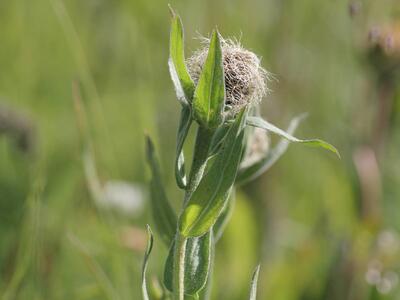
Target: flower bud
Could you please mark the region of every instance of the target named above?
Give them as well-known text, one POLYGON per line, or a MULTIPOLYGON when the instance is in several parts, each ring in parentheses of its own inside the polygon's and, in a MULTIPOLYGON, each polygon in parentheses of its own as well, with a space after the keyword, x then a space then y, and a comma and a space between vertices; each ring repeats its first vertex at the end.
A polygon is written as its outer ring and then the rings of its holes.
MULTIPOLYGON (((226 97, 225 102, 228 115, 235 115, 244 107, 258 103, 267 92, 266 82, 268 78, 268 72, 260 66, 261 60, 254 53, 243 48, 239 42, 221 38, 221 43, 225 82, 226 97)), ((188 70, 193 80, 197 85, 204 64, 207 57, 208 48, 210 41, 206 38, 202 38, 203 47, 195 52, 187 61, 188 70)))

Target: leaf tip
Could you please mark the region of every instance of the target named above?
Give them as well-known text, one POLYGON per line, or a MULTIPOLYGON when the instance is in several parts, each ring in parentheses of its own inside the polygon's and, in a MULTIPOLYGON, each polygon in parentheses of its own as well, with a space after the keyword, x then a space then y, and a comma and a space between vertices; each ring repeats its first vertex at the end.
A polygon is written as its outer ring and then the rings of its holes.
POLYGON ((323 147, 335 154, 338 158, 338 159, 342 159, 341 158, 340 152, 336 149, 338 148, 335 147, 331 144, 321 140, 319 141, 325 146, 323 147))
POLYGON ((302 113, 297 116, 296 116, 294 120, 299 123, 303 121, 307 118, 308 118, 309 114, 308 112, 303 112, 305 113, 302 113))
POLYGON ((147 133, 145 133, 145 137, 146 143, 145 141, 146 155, 149 160, 150 160, 153 155, 154 151, 154 145, 150 137, 147 133))
POLYGON ((176 17, 176 13, 175 12, 170 4, 171 3, 168 3, 168 7, 171 17, 171 18, 175 18, 176 17))
POLYGON ((154 238, 153 235, 153 233, 149 224, 146 224, 146 228, 148 237, 148 242, 147 246, 146 255, 149 255, 152 250, 154 238))
POLYGON ((146 224, 146 229, 150 237, 151 236, 152 238, 153 234, 153 233, 149 224, 146 224))
POLYGON ((339 151, 334 147, 335 151, 334 152, 338 158, 340 161, 341 159, 341 155, 339 151))
POLYGON ((248 299, 252 300, 256 300, 257 296, 257 287, 259 274, 260 268, 260 264, 258 264, 254 272, 253 273, 251 283, 250 298, 248 299))
POLYGON ((259 264, 258 264, 255 269, 253 273, 252 280, 255 281, 253 280, 257 281, 259 274, 261 265, 259 264))
POLYGON ((211 42, 216 43, 219 45, 220 43, 220 34, 216 26, 215 30, 214 28, 211 35, 211 42))

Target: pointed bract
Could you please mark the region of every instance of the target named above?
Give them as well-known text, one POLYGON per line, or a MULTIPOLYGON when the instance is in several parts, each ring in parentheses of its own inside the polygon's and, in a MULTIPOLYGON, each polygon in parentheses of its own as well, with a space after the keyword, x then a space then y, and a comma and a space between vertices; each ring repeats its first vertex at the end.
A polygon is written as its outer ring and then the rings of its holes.
POLYGON ((205 62, 197 84, 193 99, 192 107, 195 120, 202 126, 208 128, 217 128, 223 121, 223 114, 225 103, 225 86, 221 47, 219 34, 216 30, 213 31, 207 57, 205 62))
POLYGON ((180 17, 173 12, 172 21, 170 35, 170 55, 168 63, 171 77, 174 84, 178 100, 184 105, 189 105, 193 96, 193 93, 195 88, 194 83, 190 76, 186 67, 184 53, 184 37, 183 26, 180 17))

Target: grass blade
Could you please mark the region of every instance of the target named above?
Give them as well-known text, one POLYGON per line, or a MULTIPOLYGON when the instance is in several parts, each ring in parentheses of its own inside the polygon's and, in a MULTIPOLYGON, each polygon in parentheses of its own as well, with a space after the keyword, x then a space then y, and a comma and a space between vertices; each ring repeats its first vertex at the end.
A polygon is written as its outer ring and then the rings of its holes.
POLYGON ((175 213, 168 200, 166 194, 161 178, 160 169, 155 153, 154 146, 150 138, 146 136, 146 150, 147 158, 152 174, 152 178, 150 184, 151 204, 151 208, 156 228, 162 239, 168 248, 174 238, 176 230, 177 219, 175 213))
POLYGON ((225 105, 225 91, 224 74, 222 58, 222 53, 219 34, 217 31, 213 31, 211 39, 208 54, 201 73, 198 82, 194 95, 192 104, 194 117, 201 125, 207 128, 215 128, 222 123, 223 119, 222 113, 225 105))
POLYGON ((340 159, 340 154, 336 148, 330 144, 322 140, 318 139, 307 139, 303 140, 295 137, 281 129, 259 117, 248 117, 246 124, 252 126, 264 129, 280 136, 292 142, 306 144, 304 145, 315 147, 320 147, 328 150, 336 154, 340 159))

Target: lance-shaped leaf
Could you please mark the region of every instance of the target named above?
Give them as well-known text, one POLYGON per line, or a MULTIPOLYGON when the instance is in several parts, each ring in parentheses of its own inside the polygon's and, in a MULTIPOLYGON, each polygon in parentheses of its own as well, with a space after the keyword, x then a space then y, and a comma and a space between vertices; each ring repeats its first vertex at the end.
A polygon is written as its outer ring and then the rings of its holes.
POLYGON ((168 246, 170 245, 175 235, 176 229, 177 219, 175 213, 172 208, 167 198, 166 194, 161 178, 160 170, 158 162, 155 153, 154 146, 150 138, 146 136, 146 149, 147 159, 152 172, 152 176, 150 184, 151 204, 151 208, 156 228, 162 239, 164 243, 168 246))
POLYGON ((184 189, 187 184, 187 180, 185 171, 183 147, 189 130, 192 122, 191 111, 190 107, 186 106, 183 106, 181 112, 181 116, 178 130, 177 141, 176 157, 175 162, 175 175, 177 184, 179 188, 184 189))
POLYGON ((145 253, 142 269, 142 294, 143 300, 149 300, 148 291, 147 292, 146 274, 147 266, 149 257, 153 247, 153 235, 151 229, 149 225, 147 225, 147 229, 148 239, 147 247, 145 253))
MULTIPOLYGON (((237 184, 243 184, 253 180, 259 176, 267 171, 271 166, 275 164, 279 159, 286 151, 289 145, 290 141, 283 137, 276 146, 270 150, 267 151, 264 156, 252 164, 239 169, 236 181, 237 184)), ((288 134, 292 135, 295 131, 300 123, 306 117, 306 113, 292 119, 286 131, 288 134)))
POLYGON ((229 195, 229 192, 234 182, 236 176, 239 163, 242 155, 244 130, 243 129, 246 116, 246 112, 242 111, 237 117, 236 121, 231 125, 221 149, 218 153, 213 163, 203 177, 198 186, 191 196, 179 220, 179 229, 181 234, 186 237, 200 236, 207 232, 214 224, 223 210, 229 195))
MULTIPOLYGON (((209 232, 202 236, 188 239, 186 247, 185 258, 185 267, 184 284, 185 294, 190 295, 195 295, 205 286, 209 272, 212 246, 211 232, 209 232)), ((170 249, 166 262, 164 273, 164 284, 168 290, 172 291, 173 287, 173 268, 174 242, 170 249)))
POLYGON ((225 229, 233 213, 236 201, 236 196, 235 189, 236 188, 232 187, 232 190, 227 200, 227 204, 226 205, 214 226, 213 225, 214 238, 214 242, 217 243, 222 236, 225 229))
POLYGON ((215 250, 216 242, 214 236, 213 229, 211 229, 211 239, 210 256, 210 260, 208 276, 206 281, 206 285, 204 287, 198 294, 198 299, 201 300, 207 300, 211 299, 212 286, 213 280, 213 274, 215 267, 215 250))
POLYGON ((222 58, 222 53, 219 34, 217 31, 213 31, 208 51, 208 54, 198 81, 194 94, 192 106, 193 110, 194 118, 198 121, 200 125, 209 128, 215 128, 223 122, 223 113, 225 102, 225 91, 224 74, 222 58))
POLYGON ((172 17, 172 21, 170 35, 170 55, 168 63, 171 77, 174 84, 178 100, 184 105, 188 105, 191 101, 195 89, 195 85, 188 72, 185 64, 184 49, 184 37, 183 26, 180 17, 174 13, 171 8, 172 17))
POLYGON ((340 159, 340 154, 336 148, 330 144, 322 140, 318 139, 307 139, 303 140, 295 137, 281 129, 259 117, 248 117, 246 123, 247 125, 256 127, 261 128, 276 134, 292 142, 306 144, 304 145, 315 147, 320 147, 328 150, 336 154, 340 159))
POLYGON ((255 270, 253 274, 251 283, 250 294, 249 300, 256 300, 257 296, 257 286, 259 274, 260 269, 260 265, 258 265, 255 270))
POLYGON ((229 129, 230 128, 228 124, 223 124, 216 129, 210 146, 210 156, 214 156, 220 149, 225 139, 227 133, 229 129))

